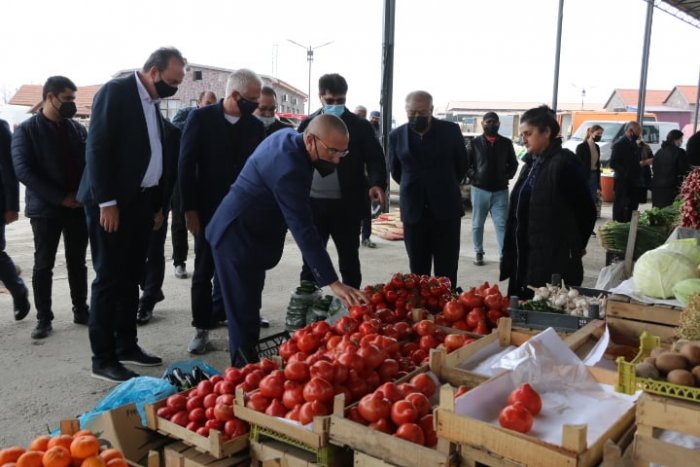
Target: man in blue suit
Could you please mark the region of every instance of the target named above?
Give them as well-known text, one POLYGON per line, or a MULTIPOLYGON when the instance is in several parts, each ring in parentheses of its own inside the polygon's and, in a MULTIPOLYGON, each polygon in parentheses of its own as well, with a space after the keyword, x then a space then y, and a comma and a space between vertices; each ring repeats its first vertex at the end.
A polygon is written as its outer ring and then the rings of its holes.
POLYGON ((30 304, 28 298, 28 289, 18 274, 14 263, 5 250, 6 245, 5 236, 5 225, 18 220, 19 204, 19 184, 16 178, 11 157, 11 135, 8 123, 0 119, 0 279, 13 297, 14 319, 18 321, 24 319, 30 311, 30 304))
POLYGON ((197 330, 188 348, 189 353, 201 354, 207 351, 209 330, 214 326, 214 306, 221 308, 220 298, 217 286, 212 299, 212 280, 216 271, 210 248, 203 233, 213 214, 237 177, 248 158, 265 136, 264 124, 252 114, 258 105, 262 84, 261 79, 252 70, 240 69, 231 74, 227 82, 225 98, 216 105, 207 106, 194 110, 187 119, 182 136, 179 163, 179 183, 182 209, 185 215, 187 228, 195 238, 195 263, 191 288, 192 325, 197 330))
POLYGON ((350 305, 367 301, 360 291, 340 282, 319 233, 314 225, 310 202, 310 193, 314 168, 323 176, 330 175, 348 151, 348 130, 342 120, 332 115, 320 115, 313 120, 301 135, 290 129, 280 130, 264 140, 251 156, 212 218, 206 230, 206 236, 211 246, 222 293, 229 328, 229 347, 232 365, 238 365, 247 361, 258 361, 255 346, 259 340, 261 299, 266 271, 277 265, 282 255, 287 228, 291 231, 318 285, 322 287, 328 285, 336 295, 350 305), (239 348, 244 359, 238 358, 239 348))
POLYGON ((161 358, 150 354, 138 346, 136 323, 139 294, 139 282, 143 275, 151 230, 158 230, 163 221, 163 209, 169 202, 164 183, 175 169, 164 154, 168 153, 168 142, 158 105, 161 99, 173 96, 184 77, 185 60, 176 48, 161 48, 152 53, 140 71, 107 82, 95 96, 86 148, 86 167, 76 199, 85 206, 93 261, 96 276, 92 284, 89 330, 92 353, 92 376, 119 383, 137 375, 123 366, 124 362, 148 367, 162 364, 161 358))
POLYGON ((455 123, 432 118, 433 107, 431 95, 424 91, 413 91, 406 97, 406 109, 409 122, 392 131, 390 135, 390 161, 392 178, 400 185, 400 200, 401 218, 404 224, 404 239, 412 273, 430 275, 433 268, 435 276, 445 276, 451 280, 452 288, 456 287, 460 242, 461 218, 464 214, 459 184, 467 172, 467 152, 460 129, 455 123))

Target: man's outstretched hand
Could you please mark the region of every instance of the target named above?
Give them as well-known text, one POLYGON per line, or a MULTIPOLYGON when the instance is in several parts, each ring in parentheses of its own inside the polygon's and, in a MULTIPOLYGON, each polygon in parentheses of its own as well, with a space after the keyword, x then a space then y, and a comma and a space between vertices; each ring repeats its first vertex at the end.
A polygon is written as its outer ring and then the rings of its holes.
POLYGON ((329 286, 334 294, 339 298, 348 306, 360 305, 368 303, 367 297, 360 291, 339 281, 337 281, 329 285, 329 286))

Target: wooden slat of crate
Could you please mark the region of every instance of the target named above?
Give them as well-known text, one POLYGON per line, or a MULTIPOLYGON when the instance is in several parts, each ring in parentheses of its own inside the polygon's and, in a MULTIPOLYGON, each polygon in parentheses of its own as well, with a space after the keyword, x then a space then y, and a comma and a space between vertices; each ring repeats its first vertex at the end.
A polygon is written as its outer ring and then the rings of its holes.
POLYGON ((251 463, 252 466, 268 467, 315 467, 319 466, 315 455, 302 449, 291 446, 276 440, 261 442, 251 441, 250 447, 251 463))
POLYGON ((460 445, 460 465, 466 467, 475 467, 484 465, 490 467, 526 467, 525 464, 515 462, 481 449, 467 445, 460 445))
POLYGON ((353 463, 354 467, 394 467, 395 465, 369 455, 360 451, 355 451, 353 455, 353 463))
POLYGON ((654 437, 654 429, 669 430, 693 436, 700 437, 700 404, 647 394, 643 394, 637 404, 637 431, 634 442, 633 457, 636 465, 647 465, 651 463, 659 463, 670 467, 681 466, 700 465, 700 452, 698 451, 668 443, 654 437))
POLYGON ((148 428, 159 432, 185 443, 217 458, 229 457, 248 448, 248 436, 244 435, 228 441, 222 441, 220 432, 216 430, 210 430, 209 438, 202 436, 170 421, 156 415, 157 410, 166 405, 166 400, 162 400, 152 404, 145 404, 144 407, 148 428))
POLYGON ((230 467, 246 465, 249 463, 249 456, 247 451, 238 455, 219 459, 207 454, 203 453, 192 447, 182 442, 178 442, 164 447, 164 467, 230 467))
POLYGON ((681 309, 667 305, 655 304, 654 305, 641 303, 624 296, 616 295, 612 295, 607 299, 606 308, 606 316, 611 317, 635 320, 664 325, 677 327, 679 323, 681 309))
POLYGON ((607 317, 606 320, 611 333, 612 340, 617 343, 631 345, 637 347, 639 344, 639 337, 645 330, 654 335, 660 337, 662 344, 669 346, 675 338, 676 327, 665 325, 612 317, 607 317))

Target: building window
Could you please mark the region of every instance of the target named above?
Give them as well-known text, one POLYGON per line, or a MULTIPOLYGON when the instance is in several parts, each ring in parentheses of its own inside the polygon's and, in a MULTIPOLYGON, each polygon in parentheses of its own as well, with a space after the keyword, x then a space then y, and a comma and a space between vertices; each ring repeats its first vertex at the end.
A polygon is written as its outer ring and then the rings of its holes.
POLYGON ((296 97, 293 97, 291 100, 291 104, 293 105, 297 105, 298 101, 296 97))
POLYGON ((165 99, 160 101, 160 109, 162 114, 165 119, 171 120, 175 115, 179 109, 180 103, 179 99, 165 99))
POLYGON ((287 102, 288 100, 288 96, 285 92, 283 95, 282 93, 282 102, 287 102))

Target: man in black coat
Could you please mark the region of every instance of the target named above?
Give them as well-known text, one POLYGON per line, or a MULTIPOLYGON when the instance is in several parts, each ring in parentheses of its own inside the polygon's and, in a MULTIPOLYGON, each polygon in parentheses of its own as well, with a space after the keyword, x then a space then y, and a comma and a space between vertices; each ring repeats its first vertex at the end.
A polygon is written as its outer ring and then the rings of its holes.
POLYGON ((14 318, 18 321, 24 319, 30 311, 30 305, 28 298, 28 289, 18 274, 14 263, 6 252, 5 227, 18 219, 19 205, 19 184, 15 176, 11 156, 11 135, 8 123, 0 119, 0 211, 2 215, 0 219, 0 279, 11 294, 13 300, 14 318))
POLYGON ((689 162, 691 166, 700 166, 700 131, 698 131, 687 140, 686 149, 687 157, 689 162))
POLYGON ((456 124, 432 117, 433 107, 432 96, 424 91, 413 91, 406 97, 406 111, 409 122, 393 130, 390 135, 390 152, 389 157, 392 177, 400 186, 400 198, 401 218, 404 224, 404 239, 412 273, 430 275, 433 268, 435 276, 444 276, 450 278, 452 289, 456 287, 460 242, 461 218, 464 214, 459 183, 465 177, 467 169, 467 155, 462 133, 456 124))
POLYGON ((275 113, 277 109, 277 98, 275 90, 268 86, 263 86, 261 92, 258 106, 254 112, 254 114, 263 124, 265 128, 265 136, 268 136, 277 131, 286 128, 294 128, 291 124, 286 123, 277 118, 275 113))
POLYGON ((51 76, 44 85, 42 107, 38 113, 21 124, 13 133, 12 154, 17 179, 26 186, 26 200, 25 213, 31 222, 35 249, 32 281, 38 322, 31 336, 35 339, 46 338, 52 330, 52 286, 53 270, 59 240, 63 236, 74 323, 88 325, 86 249, 89 242, 84 210, 75 198, 85 166, 85 144, 87 133, 84 127, 72 119, 76 111, 75 101, 77 88, 71 80, 63 76, 51 76))
MULTIPOLYGON (((348 86, 346 81, 340 74, 325 74, 319 80, 319 97, 323 107, 315 112, 299 126, 298 131, 303 132, 311 121, 317 116, 323 114, 331 114, 341 118, 346 125, 350 134, 349 153, 342 158, 336 171, 330 173, 314 170, 311 191, 311 201, 314 223, 325 245, 330 237, 334 242, 338 255, 339 269, 344 283, 356 288, 360 287, 362 277, 359 258, 360 232, 362 219, 370 215, 370 199, 379 204, 384 204, 386 183, 386 167, 383 151, 368 121, 357 116, 345 107, 348 86)), ((301 280, 314 281, 314 275, 305 262, 301 274, 301 280)))
POLYGON ((209 330, 214 326, 214 316, 224 314, 223 303, 217 285, 212 298, 212 280, 216 274, 210 246, 204 236, 204 230, 222 200, 239 174, 249 156, 264 138, 264 125, 252 114, 258 104, 262 82, 252 70, 240 69, 230 75, 227 83, 225 99, 216 104, 194 110, 187 121, 182 135, 179 162, 179 184, 182 206, 188 230, 195 236, 195 262, 191 292, 192 325, 197 330, 188 348, 189 353, 201 354, 207 351, 209 330))
POLYGON ((122 363, 150 366, 162 365, 162 358, 150 354, 138 346, 136 323, 139 294, 138 285, 143 274, 151 231, 159 229, 163 219, 163 211, 168 202, 163 182, 175 168, 170 166, 164 152, 166 134, 158 105, 161 99, 173 96, 184 77, 185 60, 176 48, 160 48, 151 54, 140 72, 108 81, 95 96, 86 148, 86 167, 77 196, 78 201, 85 205, 93 261, 96 277, 92 284, 91 308, 89 326, 92 351, 92 376, 119 383, 137 375, 122 363))
POLYGON ((614 171, 615 191, 615 199, 613 205, 613 220, 619 222, 630 222, 633 211, 638 209, 640 198, 640 188, 645 186, 642 167, 650 164, 653 159, 641 160, 641 149, 637 142, 641 135, 641 127, 638 122, 630 121, 625 126, 625 133, 613 145, 610 160, 610 166, 614 171))

